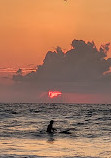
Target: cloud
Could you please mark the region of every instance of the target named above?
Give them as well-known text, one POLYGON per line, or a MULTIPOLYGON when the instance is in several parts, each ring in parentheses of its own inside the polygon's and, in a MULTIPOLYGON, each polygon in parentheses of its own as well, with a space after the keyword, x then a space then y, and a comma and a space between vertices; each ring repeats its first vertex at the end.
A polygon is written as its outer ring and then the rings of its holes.
POLYGON ((101 45, 99 49, 97 49, 95 44, 92 40, 92 42, 86 42, 82 40, 73 40, 71 44, 72 48, 65 53, 64 53, 60 47, 57 47, 55 51, 48 51, 43 61, 43 65, 38 65, 36 70, 29 73, 25 75, 22 73, 22 69, 19 69, 13 77, 13 81, 15 81, 15 85, 13 89, 11 90, 17 92, 12 97, 17 98, 16 94, 20 97, 19 100, 24 100, 32 102, 40 101, 45 102, 50 102, 49 98, 48 97, 48 91, 51 90, 58 90, 62 92, 63 93, 60 99, 61 100, 52 100, 55 102, 90 102, 111 102, 110 96, 111 90, 111 74, 110 70, 111 64, 111 58, 107 58, 107 54, 109 50, 110 43, 104 44, 106 45, 101 45), (70 97, 67 96, 69 95, 70 97))
POLYGON ((111 64, 111 58, 105 59, 107 57, 107 53, 109 49, 109 43, 105 44, 106 45, 101 45, 100 49, 98 50, 95 45, 94 42, 86 42, 82 40, 73 40, 71 46, 72 44, 72 49, 64 53, 60 47, 57 47, 56 51, 52 52, 53 51, 48 51, 46 55, 42 65, 39 65, 37 71, 35 72, 28 73, 27 75, 23 76, 22 75, 22 71, 20 68, 17 72, 13 77, 14 80, 22 81, 49 82, 76 82, 86 82, 107 80, 108 82, 110 79, 110 71, 106 76, 105 72, 108 72, 110 68, 111 64))

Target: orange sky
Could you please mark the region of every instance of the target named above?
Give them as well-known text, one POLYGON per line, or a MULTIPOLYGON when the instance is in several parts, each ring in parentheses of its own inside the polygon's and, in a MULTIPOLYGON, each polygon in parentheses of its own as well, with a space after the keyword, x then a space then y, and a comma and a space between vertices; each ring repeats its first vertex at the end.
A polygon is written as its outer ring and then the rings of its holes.
MULTIPOLYGON (((19 66, 21 67, 28 64, 32 64, 36 65, 41 63, 44 58, 47 51, 49 50, 53 50, 56 46, 60 46, 66 50, 70 48, 70 44, 73 39, 94 40, 97 45, 100 45, 100 43, 111 42, 111 0, 69 0, 66 2, 63 0, 0 0, 0 56, 1 54, 0 61, 0 67, 15 67, 19 66)), ((110 52, 109 54, 110 58, 111 56, 110 52)))

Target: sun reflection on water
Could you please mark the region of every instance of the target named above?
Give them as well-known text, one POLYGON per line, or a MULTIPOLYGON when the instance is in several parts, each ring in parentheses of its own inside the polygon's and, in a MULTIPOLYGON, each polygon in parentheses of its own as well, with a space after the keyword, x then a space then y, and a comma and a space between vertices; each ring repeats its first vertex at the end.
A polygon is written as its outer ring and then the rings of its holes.
POLYGON ((98 156, 107 157, 107 152, 110 158, 111 154, 111 143, 106 143, 99 139, 95 140, 83 139, 72 139, 68 138, 60 139, 54 138, 53 135, 51 135, 46 138, 48 139, 19 139, 15 138, 9 139, 7 141, 3 139, 0 143, 1 149, 0 148, 1 152, 0 153, 1 155, 5 153, 6 154, 26 155, 30 155, 47 156, 86 156, 98 156))

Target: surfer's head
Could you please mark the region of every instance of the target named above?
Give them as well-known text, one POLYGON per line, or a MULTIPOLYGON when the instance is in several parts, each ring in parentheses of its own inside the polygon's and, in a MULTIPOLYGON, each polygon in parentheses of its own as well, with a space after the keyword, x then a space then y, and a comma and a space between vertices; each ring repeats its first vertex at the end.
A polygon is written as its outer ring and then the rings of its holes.
POLYGON ((52 120, 51 119, 50 124, 53 124, 55 122, 52 120))

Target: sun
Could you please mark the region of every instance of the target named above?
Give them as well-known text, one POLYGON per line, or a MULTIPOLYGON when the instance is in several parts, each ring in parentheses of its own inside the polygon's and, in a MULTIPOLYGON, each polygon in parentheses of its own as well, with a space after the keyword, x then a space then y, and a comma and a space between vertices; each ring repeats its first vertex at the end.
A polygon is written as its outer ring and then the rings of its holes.
POLYGON ((58 91, 49 91, 48 94, 49 97, 52 98, 57 97, 62 95, 62 92, 58 91))

